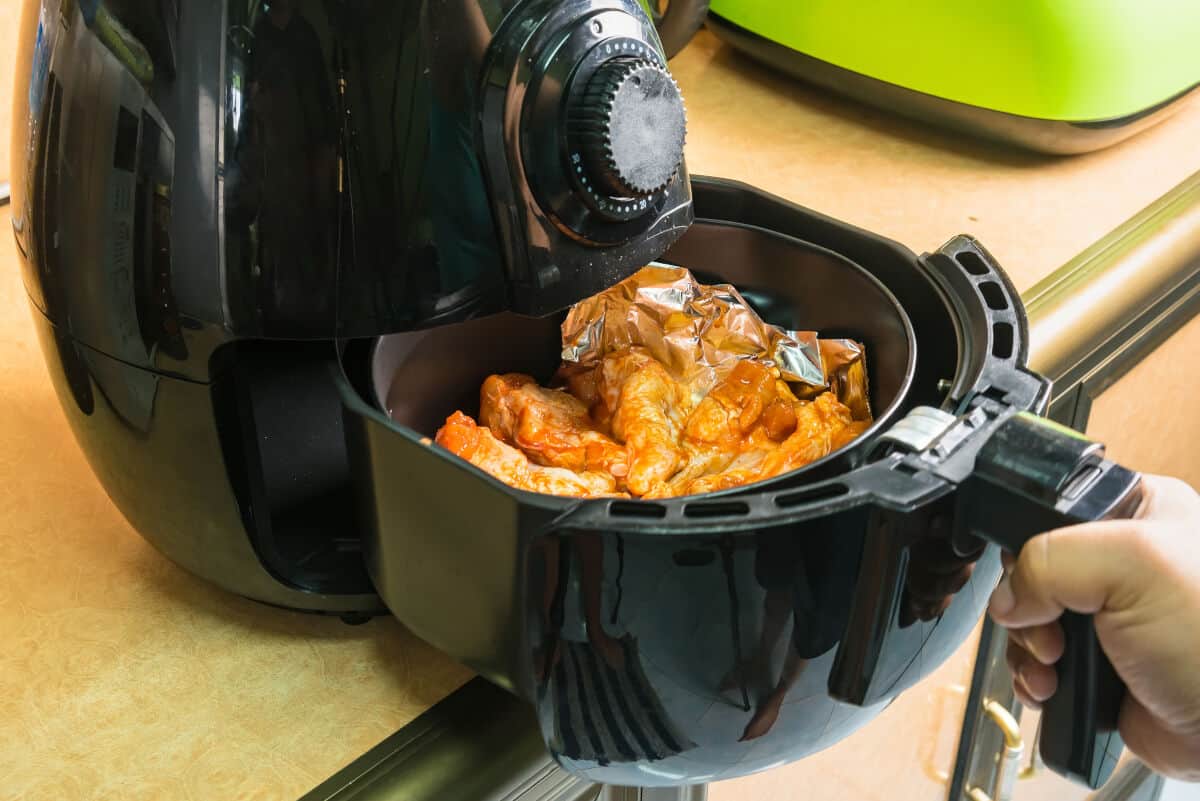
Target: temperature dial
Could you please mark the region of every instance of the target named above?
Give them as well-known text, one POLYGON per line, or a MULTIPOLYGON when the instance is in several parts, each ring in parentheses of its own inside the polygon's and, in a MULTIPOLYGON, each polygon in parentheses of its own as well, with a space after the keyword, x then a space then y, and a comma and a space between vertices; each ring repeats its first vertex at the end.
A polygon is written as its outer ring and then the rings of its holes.
POLYGON ((616 58, 601 64, 587 82, 584 92, 576 98, 568 113, 568 137, 574 151, 580 154, 584 173, 591 190, 600 195, 616 199, 641 199, 660 191, 666 187, 682 161, 686 124, 685 110, 677 84, 665 69, 650 61, 636 58, 616 58))

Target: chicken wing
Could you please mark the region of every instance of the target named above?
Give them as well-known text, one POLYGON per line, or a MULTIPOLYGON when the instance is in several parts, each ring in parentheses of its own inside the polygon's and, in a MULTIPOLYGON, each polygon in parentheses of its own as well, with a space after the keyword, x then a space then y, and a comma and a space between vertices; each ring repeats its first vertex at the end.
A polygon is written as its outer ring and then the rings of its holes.
POLYGON ((578 497, 627 497, 662 498, 725 490, 780 475, 820 459, 862 434, 872 424, 863 359, 839 364, 830 359, 829 389, 806 391, 801 400, 772 364, 748 359, 738 362, 731 372, 698 401, 690 388, 642 347, 610 353, 591 366, 563 364, 556 378, 561 389, 541 388, 532 377, 520 373, 490 376, 481 388, 480 424, 460 413, 451 416, 437 435, 436 442, 514 487, 551 494, 578 497))
POLYGON ((681 443, 687 459, 666 483, 651 489, 648 494, 653 497, 668 497, 679 494, 688 483, 700 476, 725 469, 745 454, 769 449, 785 438, 795 426, 795 416, 790 402, 779 397, 779 370, 759 362, 747 360, 741 362, 700 401, 685 423, 681 443))
POLYGON ((636 352, 627 352, 607 357, 601 362, 598 386, 598 403, 603 409, 612 408, 612 430, 614 437, 625 445, 629 466, 626 484, 632 494, 642 495, 672 476, 683 463, 686 454, 679 446, 679 437, 691 405, 689 396, 684 387, 672 377, 660 362, 636 352), (615 407, 609 407, 614 393, 616 397, 615 407))
POLYGON ((513 487, 546 494, 586 498, 624 496, 616 491, 614 478, 607 473, 593 472, 577 472, 562 468, 534 464, 519 450, 495 438, 487 427, 479 426, 471 417, 456 411, 436 434, 434 442, 513 487))
POLYGON ((583 402, 596 426, 603 432, 611 431, 613 418, 620 400, 622 389, 628 379, 649 363, 659 363, 644 349, 637 347, 609 354, 596 363, 587 365, 563 364, 556 376, 556 381, 564 385, 569 393, 583 402))
POLYGON ((810 402, 797 406, 797 425, 795 431, 775 450, 768 454, 762 465, 760 478, 767 478, 793 470, 824 457, 834 450, 835 442, 840 442, 843 433, 853 422, 851 411, 845 404, 841 403, 833 392, 825 392, 810 402))
POLYGON ((842 404, 832 392, 825 392, 811 402, 801 401, 794 406, 796 423, 793 433, 776 446, 746 452, 726 469, 719 472, 702 475, 685 483, 673 494, 688 495, 723 490, 770 478, 801 467, 823 457, 850 441, 869 425, 869 421, 854 422, 849 408, 842 404))
POLYGON ((481 388, 480 422, 489 428, 494 436, 516 447, 537 464, 579 471, 607 472, 616 478, 619 486, 628 472, 626 449, 599 431, 590 418, 584 402, 564 391, 540 387, 532 377, 522 374, 490 375, 481 388))
POLYGON ((778 398, 777 384, 779 377, 779 370, 756 361, 745 360, 738 363, 727 377, 718 383, 700 402, 687 420, 683 435, 687 441, 710 446, 730 453, 730 459, 740 451, 748 434, 758 426, 766 411, 778 398))

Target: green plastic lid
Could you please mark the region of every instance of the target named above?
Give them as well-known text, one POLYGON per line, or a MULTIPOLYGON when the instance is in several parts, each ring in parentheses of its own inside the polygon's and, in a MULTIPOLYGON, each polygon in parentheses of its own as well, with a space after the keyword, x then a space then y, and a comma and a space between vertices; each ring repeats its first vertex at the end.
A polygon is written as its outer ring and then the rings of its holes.
POLYGON ((949 100, 1013 114, 1056 121, 1093 122, 1130 116, 1158 105, 1200 83, 1200 0, 861 0, 711 0, 711 10, 732 23, 799 52, 870 77, 949 100))

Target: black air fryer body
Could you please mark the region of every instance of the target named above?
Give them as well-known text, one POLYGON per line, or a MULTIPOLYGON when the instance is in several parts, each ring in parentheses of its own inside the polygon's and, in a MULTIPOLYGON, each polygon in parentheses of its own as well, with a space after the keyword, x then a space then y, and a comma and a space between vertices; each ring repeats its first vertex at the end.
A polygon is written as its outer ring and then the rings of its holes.
MULTIPOLYGON (((278 606, 351 615, 390 610, 420 635, 536 705, 549 748, 563 764, 600 781, 641 786, 728 778, 809 754, 846 736, 955 651, 977 621, 1000 568, 996 543, 1013 549, 1047 525, 1129 512, 1138 483, 1092 444, 1027 416, 1045 406, 1049 384, 1025 369, 1025 323, 1017 294, 981 246, 964 236, 921 258, 895 244, 732 182, 689 178, 682 162, 684 111, 654 31, 635 0, 291 0, 191 3, 126 0, 25 0, 14 119, 13 226, 35 319, 54 384, 77 439, 114 502, 148 540, 185 568, 236 593, 278 606), (659 258, 736 285, 768 321, 865 342, 877 423, 849 447, 799 471, 727 493, 665 501, 575 501, 515 491, 428 443, 451 410, 471 410, 487 373, 522 369, 545 379, 556 364, 561 310, 659 258)), ((1043 750, 1050 765, 1096 784, 1110 767, 1119 683, 1109 688, 1089 620, 1070 621, 1061 706, 1048 708, 1043 750)))
POLYGON ((174 561, 230 590, 276 605, 352 613, 381 609, 360 556, 363 526, 354 518, 339 399, 328 370, 337 363, 333 339, 368 337, 476 316, 504 307, 538 315, 608 285, 658 255, 692 221, 687 176, 679 162, 682 131, 660 131, 658 170, 604 162, 604 97, 590 98, 634 68, 638 79, 668 81, 653 29, 633 2, 275 0, 269 3, 28 0, 24 9, 14 125, 13 224, 38 328, 72 427, 106 489, 133 525, 174 561), (557 113, 566 93, 571 120, 557 113))

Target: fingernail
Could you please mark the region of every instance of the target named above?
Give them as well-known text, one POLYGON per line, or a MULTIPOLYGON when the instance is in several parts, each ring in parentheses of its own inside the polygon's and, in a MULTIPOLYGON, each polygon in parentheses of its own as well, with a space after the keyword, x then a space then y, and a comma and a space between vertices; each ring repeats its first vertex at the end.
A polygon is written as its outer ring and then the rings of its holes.
POLYGON ((1006 574, 1001 580, 994 591, 989 604, 989 612, 994 617, 1001 618, 1011 612, 1015 605, 1015 599, 1008 574, 1006 574))
POLYGON ((1049 698, 1050 693, 1045 692, 1044 683, 1033 681, 1034 673, 1027 665, 1022 665, 1018 671, 1018 675, 1025 691, 1032 700, 1040 704, 1049 698), (1039 683, 1043 683, 1041 688, 1034 686, 1039 683))

